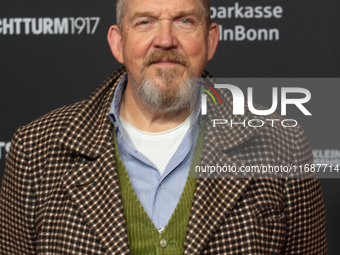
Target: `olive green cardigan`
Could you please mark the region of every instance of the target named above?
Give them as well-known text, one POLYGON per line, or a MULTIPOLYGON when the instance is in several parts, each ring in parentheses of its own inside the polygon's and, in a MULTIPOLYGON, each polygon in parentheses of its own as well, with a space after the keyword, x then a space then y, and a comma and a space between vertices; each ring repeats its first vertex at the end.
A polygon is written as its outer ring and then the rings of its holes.
MULTIPOLYGON (((115 157, 120 190, 126 224, 128 238, 129 248, 132 255, 138 254, 139 255, 164 254, 172 255, 183 254, 185 240, 187 232, 187 226, 189 221, 189 217, 192 205, 197 179, 188 176, 185 186, 179 201, 168 223, 160 234, 147 214, 136 195, 129 179, 127 172, 119 155, 117 143, 114 136, 115 150, 115 157)), ((192 162, 190 171, 194 171, 195 165, 199 165, 201 155, 203 147, 204 120, 201 127, 197 143, 192 162)))

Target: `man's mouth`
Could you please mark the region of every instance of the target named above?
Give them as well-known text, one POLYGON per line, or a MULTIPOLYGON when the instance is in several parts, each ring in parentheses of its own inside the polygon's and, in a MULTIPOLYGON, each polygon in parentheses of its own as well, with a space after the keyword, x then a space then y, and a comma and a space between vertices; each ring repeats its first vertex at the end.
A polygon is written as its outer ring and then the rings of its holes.
POLYGON ((155 61, 150 64, 153 65, 151 64, 163 65, 168 66, 176 64, 180 64, 178 62, 166 59, 162 59, 162 60, 155 61))

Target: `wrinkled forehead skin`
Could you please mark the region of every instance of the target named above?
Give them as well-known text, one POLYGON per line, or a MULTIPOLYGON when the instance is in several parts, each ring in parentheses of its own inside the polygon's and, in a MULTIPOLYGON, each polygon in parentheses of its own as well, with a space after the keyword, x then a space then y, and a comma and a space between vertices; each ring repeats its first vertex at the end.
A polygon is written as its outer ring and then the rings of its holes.
POLYGON ((208 28, 211 24, 210 15, 210 7, 209 0, 148 0, 117 0, 117 25, 123 30, 123 24, 126 23, 126 18, 130 18, 136 12, 143 12, 148 11, 150 12, 158 10, 159 14, 163 12, 167 11, 172 13, 174 17, 178 14, 189 10, 193 10, 199 15, 202 20, 206 19, 205 20, 208 28))

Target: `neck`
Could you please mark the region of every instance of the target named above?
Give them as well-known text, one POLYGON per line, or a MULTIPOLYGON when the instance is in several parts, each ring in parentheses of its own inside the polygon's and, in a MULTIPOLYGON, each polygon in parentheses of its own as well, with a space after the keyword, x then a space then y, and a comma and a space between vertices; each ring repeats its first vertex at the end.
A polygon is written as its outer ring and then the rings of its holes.
POLYGON ((134 126, 140 130, 147 132, 162 132, 174 128, 184 122, 190 114, 190 107, 174 111, 163 111, 152 109, 147 105, 139 99, 138 95, 134 91, 131 84, 130 85, 128 80, 127 86, 122 97, 122 98, 119 116, 125 120, 125 121, 134 126))

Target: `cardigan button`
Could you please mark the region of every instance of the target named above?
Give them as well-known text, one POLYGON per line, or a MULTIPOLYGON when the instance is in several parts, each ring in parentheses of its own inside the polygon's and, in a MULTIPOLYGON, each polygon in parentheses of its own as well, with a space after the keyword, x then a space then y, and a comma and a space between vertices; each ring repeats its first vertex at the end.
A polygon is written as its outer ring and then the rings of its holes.
POLYGON ((163 247, 163 249, 167 247, 167 241, 165 239, 161 239, 163 240, 160 240, 159 244, 162 249, 163 247))

